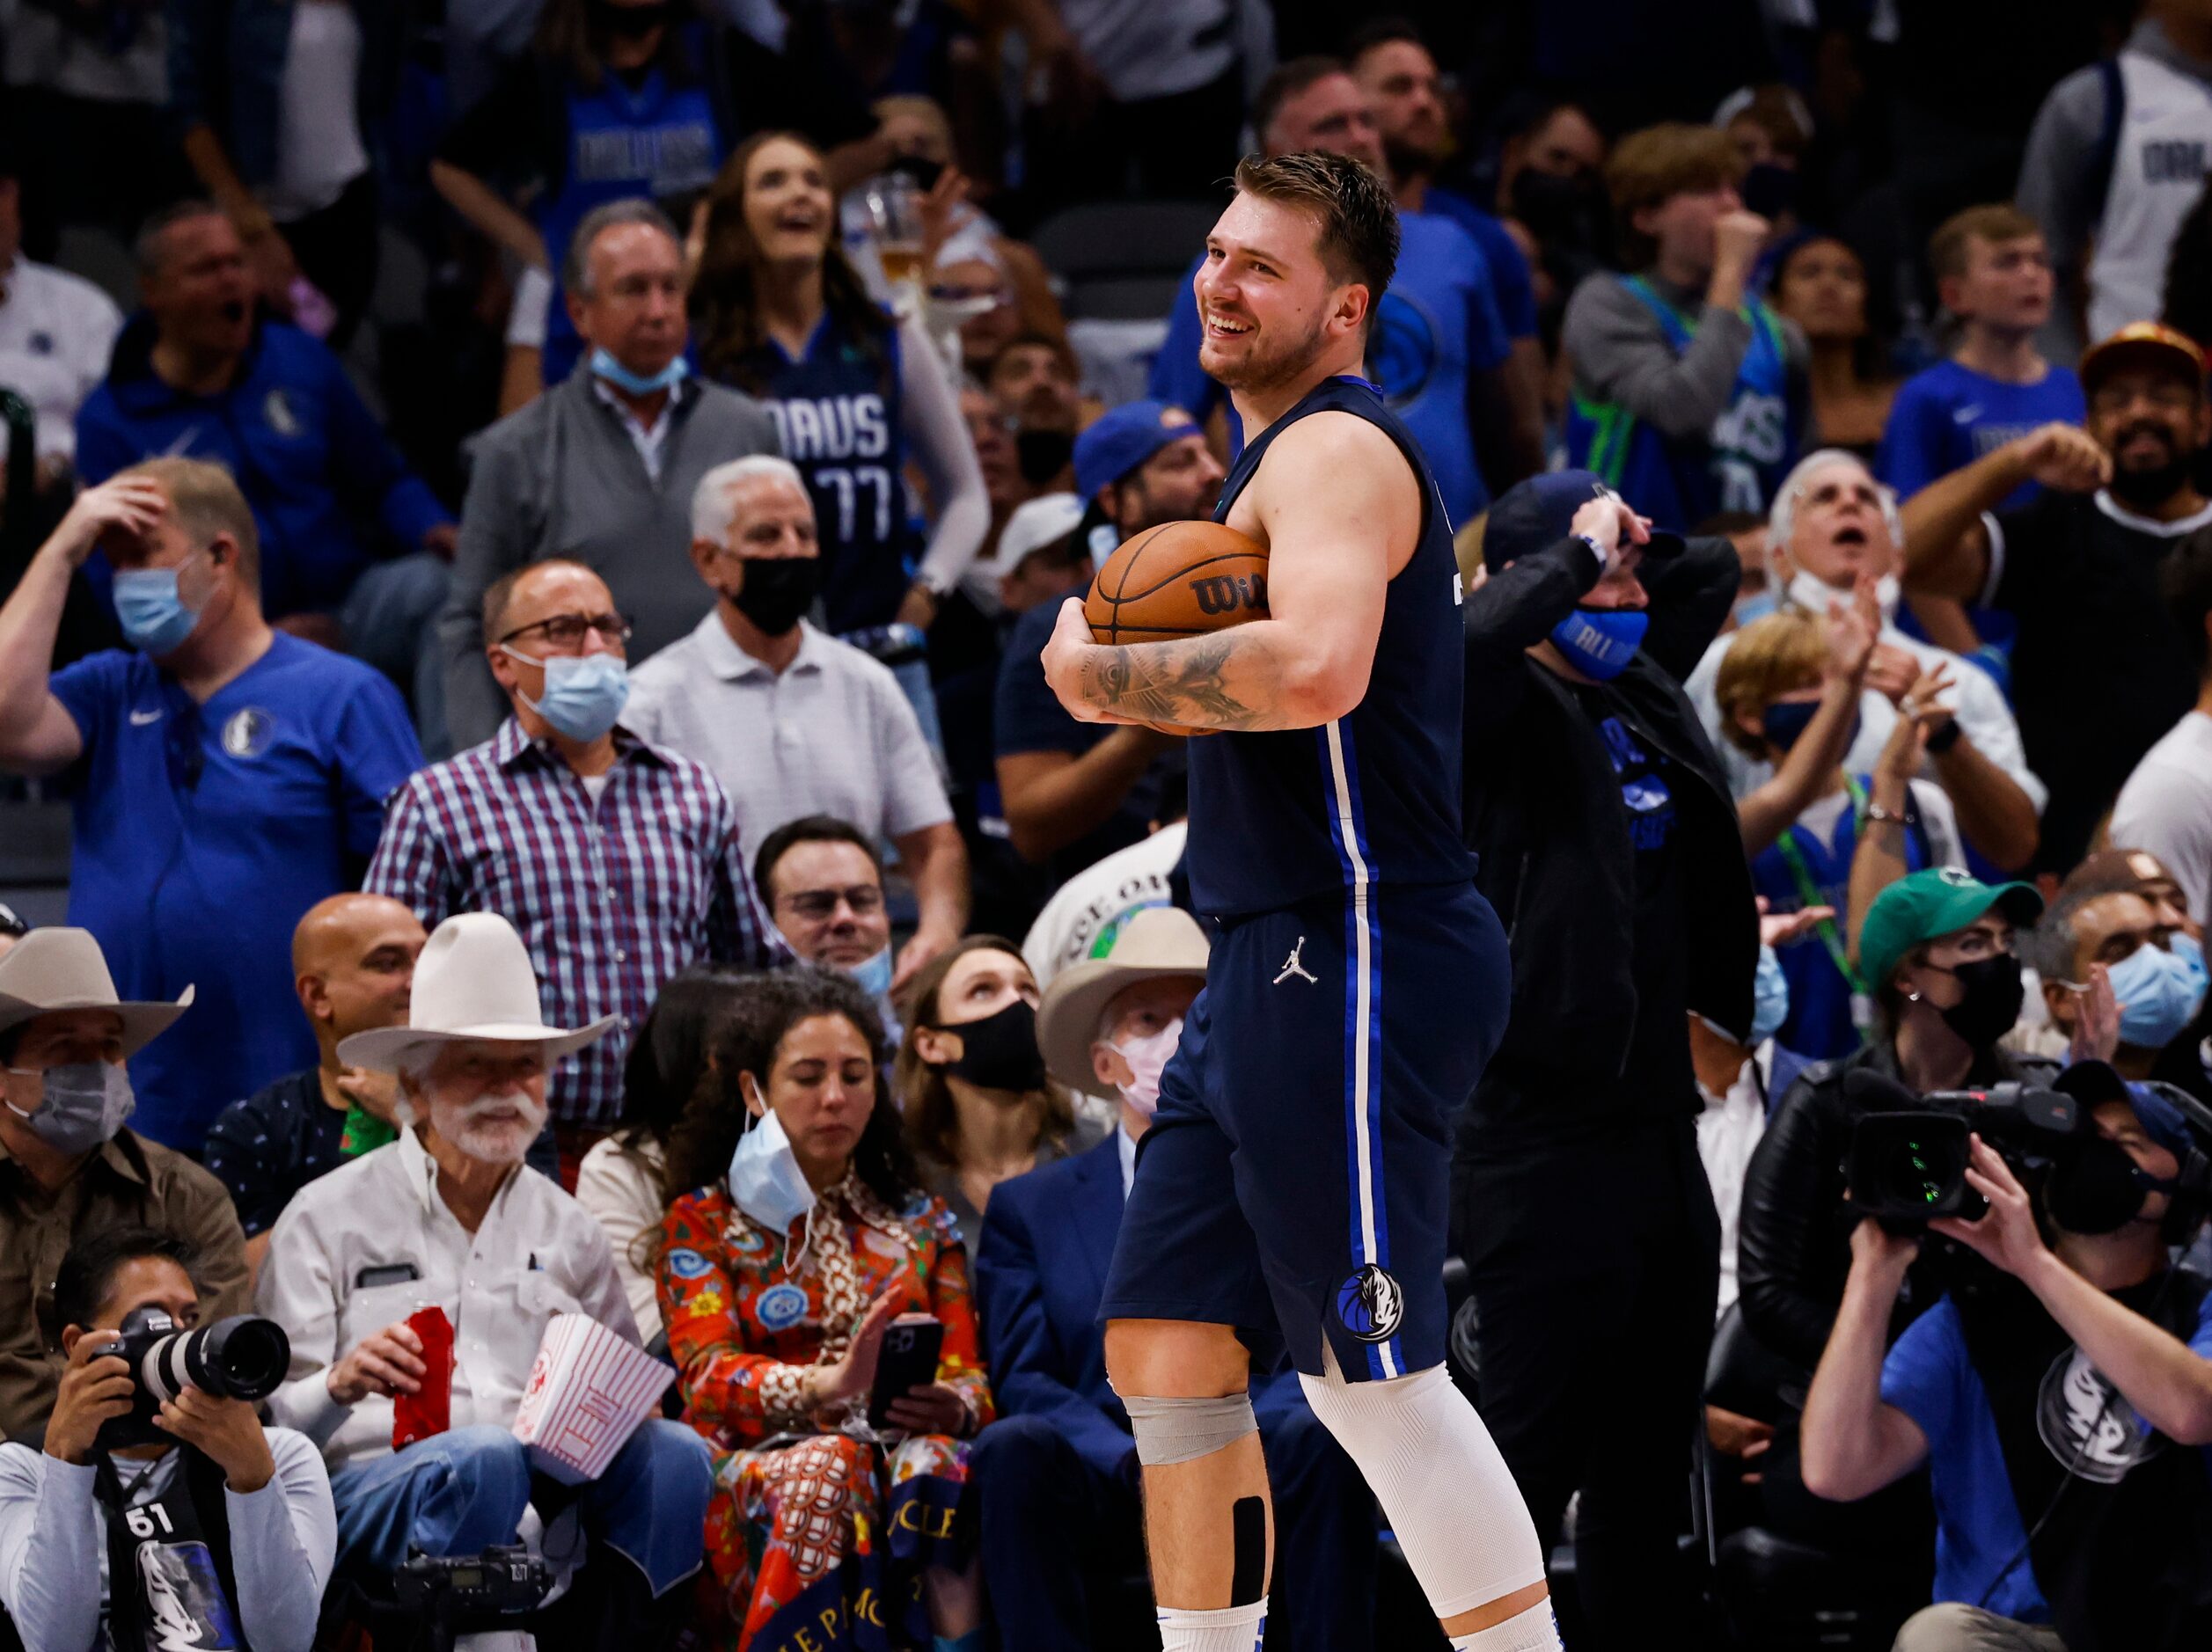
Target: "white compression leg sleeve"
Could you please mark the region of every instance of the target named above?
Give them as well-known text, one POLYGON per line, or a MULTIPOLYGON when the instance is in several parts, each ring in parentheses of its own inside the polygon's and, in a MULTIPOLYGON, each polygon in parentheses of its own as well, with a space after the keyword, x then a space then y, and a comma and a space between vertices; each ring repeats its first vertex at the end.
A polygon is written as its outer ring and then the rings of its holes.
POLYGON ((1342 1378, 1324 1340, 1325 1377, 1300 1376, 1315 1414, 1357 1465, 1379 1502, 1432 1610, 1440 1619, 1449 1619, 1545 1580, 1544 1557, 1531 1518, 1501 1455, 1473 1407, 1453 1385, 1442 1364, 1396 1379, 1349 1383, 1342 1378))

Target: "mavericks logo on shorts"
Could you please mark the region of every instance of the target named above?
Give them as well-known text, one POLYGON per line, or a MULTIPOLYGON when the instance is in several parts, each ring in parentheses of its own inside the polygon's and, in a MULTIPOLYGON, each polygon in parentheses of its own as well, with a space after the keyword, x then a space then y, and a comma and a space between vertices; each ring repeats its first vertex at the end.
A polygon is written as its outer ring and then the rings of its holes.
POLYGON ((1354 1336, 1363 1342, 1381 1343, 1395 1335, 1402 1324, 1404 1309, 1403 1291, 1392 1275, 1378 1265, 1367 1264, 1344 1283, 1338 1291, 1337 1306, 1340 1318, 1354 1336))

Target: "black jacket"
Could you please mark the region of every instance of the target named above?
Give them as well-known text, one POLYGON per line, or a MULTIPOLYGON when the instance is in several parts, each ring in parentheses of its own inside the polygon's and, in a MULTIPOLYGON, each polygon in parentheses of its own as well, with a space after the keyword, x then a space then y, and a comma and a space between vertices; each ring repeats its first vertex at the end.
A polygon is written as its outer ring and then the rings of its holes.
MULTIPOLYGON (((1850 1267, 1849 1236, 1853 1224, 1845 1199, 1847 1155, 1860 1108, 1843 1094, 1843 1075, 1862 1066, 1896 1078, 1899 1071, 1891 1045, 1879 1041, 1843 1058, 1806 1068, 1775 1109, 1747 1168, 1740 1227, 1738 1269, 1744 1325, 1762 1345, 1811 1371, 1816 1365, 1832 1327, 1850 1267)), ((1891 1324, 1892 1339, 1940 1295, 1943 1285, 1925 1259, 1915 1261, 1891 1324)), ((1996 1049, 1968 1075, 1971 1086, 2049 1075, 2055 1070, 2049 1063, 2024 1063, 1996 1049)))
MULTIPOLYGON (((1636 889, 1630 817, 1608 749, 1566 681, 1527 655, 1595 584, 1599 571, 1586 543, 1568 538, 1496 573, 1466 602, 1464 821, 1467 841, 1481 858, 1476 881, 1508 931, 1513 970, 1513 1005, 1505 1039, 1476 1091, 1469 1122, 1493 1144, 1510 1136, 1566 1136, 1616 1122, 1638 1002, 1632 972, 1636 889)), ((1696 538, 1672 565, 1645 565, 1652 623, 1639 654, 1609 686, 1628 708, 1632 732, 1687 778, 1677 793, 1689 921, 1686 941, 1688 1003, 1709 1020, 1747 1040, 1758 951, 1755 899, 1732 800, 1719 764, 1681 685, 1725 620, 1740 581, 1740 564, 1727 540, 1696 538)))

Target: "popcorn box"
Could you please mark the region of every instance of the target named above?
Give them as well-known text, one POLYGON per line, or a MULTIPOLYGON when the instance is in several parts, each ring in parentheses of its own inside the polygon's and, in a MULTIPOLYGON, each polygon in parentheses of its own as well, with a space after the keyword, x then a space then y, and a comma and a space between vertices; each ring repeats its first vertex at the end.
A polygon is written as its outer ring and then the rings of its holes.
POLYGON ((577 1485, 597 1480, 641 1422, 652 1414, 675 1373, 673 1366, 644 1352, 584 1314, 556 1314, 546 1327, 511 1432, 526 1447, 532 1467, 564 1484, 577 1485))

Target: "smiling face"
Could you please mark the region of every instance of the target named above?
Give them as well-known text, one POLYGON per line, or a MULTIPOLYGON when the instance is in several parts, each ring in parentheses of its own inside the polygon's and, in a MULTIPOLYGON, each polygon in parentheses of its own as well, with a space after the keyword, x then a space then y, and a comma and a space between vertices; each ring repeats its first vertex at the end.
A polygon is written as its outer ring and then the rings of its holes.
POLYGON ((1875 581, 1893 571, 1895 550, 1878 484, 1861 462, 1848 457, 1841 457, 1800 478, 1788 543, 1782 548, 1790 563, 1840 592, 1854 589, 1861 577, 1875 581))
POLYGON ((1216 224, 1192 284, 1202 322, 1199 363, 1209 375, 1231 390, 1258 390, 1293 376, 1307 368, 1333 339, 1362 325, 1370 296, 1363 285, 1337 283, 1322 252, 1318 228, 1312 216, 1288 204, 1241 193, 1216 224))
POLYGON ((809 146, 787 137, 764 143, 751 157, 746 165, 743 206, 745 224, 761 259, 772 264, 817 264, 824 255, 835 227, 835 205, 821 156, 809 146))
POLYGON ((2110 453, 2114 471, 2113 492, 2132 503, 2152 504, 2166 478, 2177 487, 2186 481, 2186 466, 2212 435, 2212 422, 2201 386, 2179 371, 2160 364, 2131 362, 2107 369, 2089 391, 2088 432, 2110 453))

